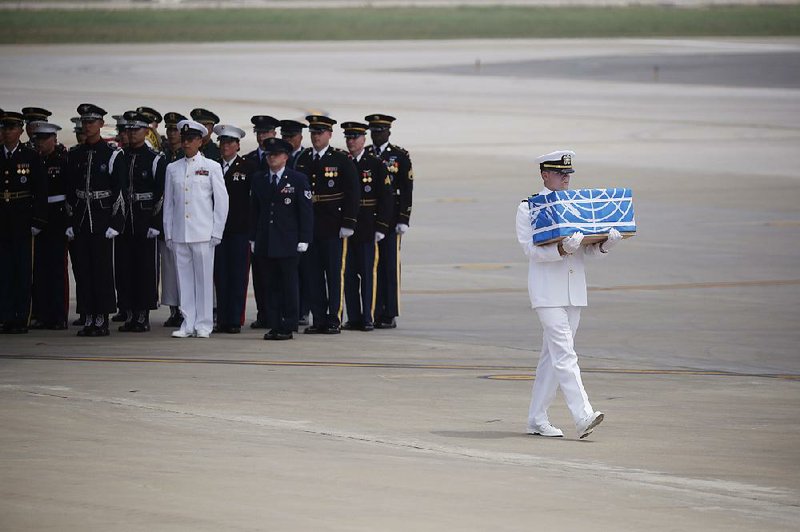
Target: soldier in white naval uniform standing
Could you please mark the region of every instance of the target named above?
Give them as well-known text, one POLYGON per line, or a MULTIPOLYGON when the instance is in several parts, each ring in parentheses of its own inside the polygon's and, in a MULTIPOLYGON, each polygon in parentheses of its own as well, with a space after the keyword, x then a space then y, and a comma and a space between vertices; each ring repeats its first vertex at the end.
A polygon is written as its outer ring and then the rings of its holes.
POLYGON ((167 247, 175 251, 176 258, 181 310, 185 320, 180 329, 173 332, 171 336, 179 338, 195 337, 208 338, 213 328, 213 269, 214 247, 221 242, 228 212, 229 200, 220 164, 203 156, 199 151, 208 130, 201 124, 190 119, 178 122, 185 157, 169 164, 166 171, 163 213, 165 238, 167 247))
MULTIPOLYGON (((611 229, 608 239, 601 243, 582 246, 583 233, 577 232, 557 243, 535 246, 532 239, 533 232, 528 201, 523 199, 516 213, 516 229, 518 241, 529 258, 529 273, 528 282, 531 305, 536 311, 543 328, 543 344, 534 382, 528 420, 528 433, 542 436, 557 437, 563 436, 563 432, 550 424, 547 411, 560 387, 576 425, 578 437, 585 438, 603 420, 604 414, 592 408, 582 382, 574 342, 580 319, 581 308, 587 306, 587 295, 584 265, 584 256, 598 256, 606 252, 623 238, 616 229, 611 229)), ((537 157, 544 185, 539 194, 546 195, 553 191, 568 189, 574 152, 568 151, 556 151, 537 157)))

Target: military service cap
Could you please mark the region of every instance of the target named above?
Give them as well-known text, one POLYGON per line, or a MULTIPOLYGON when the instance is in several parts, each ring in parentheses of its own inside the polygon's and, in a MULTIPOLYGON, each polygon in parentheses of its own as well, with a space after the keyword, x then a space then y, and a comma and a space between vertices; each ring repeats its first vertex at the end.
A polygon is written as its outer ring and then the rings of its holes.
POLYGON ((135 111, 147 117, 148 127, 150 123, 160 123, 163 119, 161 114, 153 108, 144 106, 137 107, 135 111))
POLYGON ((185 119, 180 121, 177 126, 181 133, 181 136, 187 138, 196 138, 205 137, 208 133, 207 127, 197 121, 185 119))
POLYGON ((175 112, 167 112, 163 118, 167 129, 176 128, 177 130, 177 125, 181 120, 185 120, 188 118, 183 115, 179 113, 175 112))
POLYGON ((304 128, 308 127, 307 125, 301 122, 293 120, 281 120, 279 123, 282 135, 291 136, 301 133, 304 128))
POLYGON ((10 111, 5 111, 0 117, 0 121, 3 127, 13 127, 20 126, 24 123, 24 118, 22 113, 10 111))
POLYGON ((250 120, 254 127, 254 132, 267 132, 275 130, 279 125, 280 121, 275 118, 271 116, 265 115, 256 115, 252 116, 250 120))
POLYGON ((127 120, 122 116, 124 115, 112 115, 112 117, 116 122, 115 126, 118 132, 119 131, 120 132, 125 129, 127 124, 127 120))
POLYGON ((62 128, 56 124, 42 120, 40 121, 33 121, 28 124, 32 127, 32 132, 33 136, 45 136, 54 135, 62 128))
POLYGON ((348 138, 352 138, 365 135, 369 125, 357 122, 343 122, 340 126, 344 131, 344 136, 348 138))
POLYGON ((93 104, 85 103, 78 106, 77 111, 81 117, 81 121, 91 121, 103 118, 107 113, 105 110, 93 104))
POLYGON ((220 141, 229 139, 238 141, 246 135, 245 131, 237 127, 232 125, 222 124, 218 124, 213 128, 213 132, 217 135, 220 141))
POLYGON ((564 150, 559 150, 542 155, 536 158, 536 162, 539 163, 540 170, 548 170, 559 171, 563 173, 575 173, 572 164, 572 160, 575 155, 574 151, 564 150))
POLYGON ((396 118, 389 115, 381 114, 372 114, 365 117, 365 119, 369 124, 369 128, 375 130, 382 130, 389 129, 396 118))
POLYGON ((191 111, 190 115, 193 120, 197 122, 203 123, 207 123, 216 124, 220 122, 220 119, 217 115, 210 111, 202 108, 196 108, 191 111))
POLYGON ((137 110, 138 111, 128 111, 123 114, 122 117, 125 122, 124 126, 128 129, 137 129, 148 128, 150 123, 151 123, 150 116, 137 110))
POLYGON ((26 107, 21 110, 25 120, 25 121, 29 123, 35 121, 47 121, 49 116, 53 115, 51 112, 45 109, 36 107, 26 107))
POLYGON ((262 149, 268 153, 284 153, 291 154, 293 150, 292 145, 288 142, 282 139, 275 137, 265 139, 262 143, 262 149))
POLYGON ((72 123, 73 122, 74 126, 73 128, 73 132, 78 133, 83 131, 83 129, 81 121, 81 117, 73 117, 70 119, 72 123))
POLYGON ((316 131, 332 131, 333 125, 337 123, 335 119, 322 115, 310 115, 305 117, 309 124, 309 130, 313 132, 316 131))

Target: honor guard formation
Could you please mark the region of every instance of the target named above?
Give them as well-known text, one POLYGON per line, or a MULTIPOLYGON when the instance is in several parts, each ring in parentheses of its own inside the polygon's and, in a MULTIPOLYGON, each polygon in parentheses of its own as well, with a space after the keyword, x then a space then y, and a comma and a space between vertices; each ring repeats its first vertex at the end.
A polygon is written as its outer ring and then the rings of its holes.
POLYGON ((266 330, 264 340, 289 340, 302 325, 304 334, 339 334, 341 330, 366 331, 395 328, 399 309, 400 248, 403 235, 409 230, 414 175, 408 151, 389 142, 394 117, 379 113, 339 124, 331 117, 313 113, 301 121, 256 114, 251 120, 258 148, 242 156, 239 152, 245 130, 224 122, 212 111, 196 107, 187 116, 143 106, 113 115, 116 137, 104 138, 107 112, 95 104, 79 104, 73 123, 76 145, 68 149, 57 139, 61 127, 49 121, 50 110, 29 106, 20 111, 0 111, 2 194, 0 201, 0 332, 7 334, 27 333, 31 329, 67 330, 69 323, 69 263, 75 278, 78 337, 109 336, 113 321, 120 332, 143 333, 151 330, 150 312, 165 304, 171 311, 163 326, 174 328, 173 338, 206 338, 213 333, 239 333, 245 324, 247 292, 251 274, 257 309, 249 328, 266 330), (331 146, 335 125, 341 129, 346 150, 331 146), (302 145, 307 128, 311 146, 302 145), (166 136, 157 132, 163 121, 166 136))

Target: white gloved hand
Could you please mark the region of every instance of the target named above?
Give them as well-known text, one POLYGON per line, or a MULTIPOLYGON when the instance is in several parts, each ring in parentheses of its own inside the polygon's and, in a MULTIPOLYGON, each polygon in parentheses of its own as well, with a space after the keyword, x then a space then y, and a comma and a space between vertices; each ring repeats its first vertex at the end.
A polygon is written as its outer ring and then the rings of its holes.
POLYGON ((399 223, 396 226, 396 233, 401 235, 408 231, 409 227, 407 224, 399 223))
POLYGON ((252 253, 254 253, 255 247, 255 242, 253 241, 249 241, 250 247, 251 254, 252 253))
POLYGON ((623 238, 621 233, 617 229, 612 228, 609 232, 608 239, 600 244, 600 248, 602 252, 606 252, 619 243, 623 238))
POLYGON ((160 231, 152 227, 148 229, 146 237, 148 239, 152 239, 157 237, 160 233, 160 231))
POLYGON ((353 235, 355 230, 351 229, 342 227, 341 229, 340 227, 339 237, 340 239, 344 239, 349 237, 353 235))
POLYGON ((210 240, 210 245, 211 247, 215 247, 221 243, 221 239, 220 238, 214 237, 212 236, 210 240))
POLYGON ((42 230, 38 228, 31 226, 31 233, 34 237, 41 233, 42 230))
POLYGON ((301 242, 297 244, 297 251, 301 253, 303 253, 307 251, 308 249, 308 243, 301 242))
POLYGON ((119 232, 114 229, 110 227, 109 227, 105 233, 105 237, 108 239, 112 239, 119 235, 119 232))
POLYGON ((75 236, 75 234, 73 228, 71 226, 66 229, 65 234, 70 241, 74 240, 75 236))
POLYGON ((175 250, 174 249, 174 244, 172 239, 167 239, 165 243, 166 247, 171 251, 175 250))
POLYGON ((385 234, 381 232, 376 231, 375 234, 375 241, 376 243, 379 242, 385 238, 385 234))
POLYGON ((579 248, 584 237, 583 233, 576 231, 571 236, 564 238, 561 242, 562 248, 566 253, 571 254, 576 252, 579 248))

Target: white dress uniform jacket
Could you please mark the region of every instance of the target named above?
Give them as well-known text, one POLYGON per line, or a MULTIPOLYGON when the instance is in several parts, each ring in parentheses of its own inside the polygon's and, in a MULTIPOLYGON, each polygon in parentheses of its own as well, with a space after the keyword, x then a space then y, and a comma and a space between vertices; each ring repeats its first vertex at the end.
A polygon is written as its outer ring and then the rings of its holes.
MULTIPOLYGON (((529 205, 527 201, 522 201, 518 208, 516 216, 516 230, 518 241, 529 260, 528 288, 532 308, 547 307, 587 307, 587 290, 583 257, 600 255, 599 244, 581 246, 574 254, 562 256, 558 253, 558 243, 536 246, 532 242, 533 230, 531 223, 529 205)), ((551 193, 550 189, 544 188, 538 194, 543 195, 551 193)))
POLYGON ((194 157, 177 160, 167 166, 166 173, 163 212, 165 239, 178 243, 208 242, 213 237, 222 239, 229 206, 229 200, 220 164, 203 156, 199 151, 194 157))

